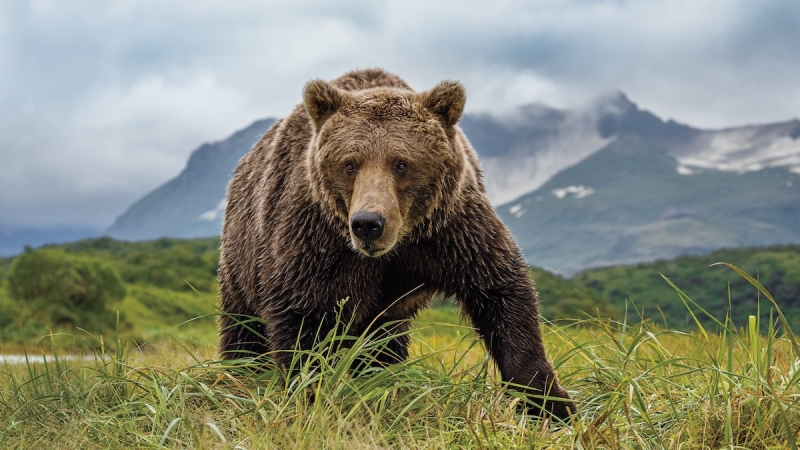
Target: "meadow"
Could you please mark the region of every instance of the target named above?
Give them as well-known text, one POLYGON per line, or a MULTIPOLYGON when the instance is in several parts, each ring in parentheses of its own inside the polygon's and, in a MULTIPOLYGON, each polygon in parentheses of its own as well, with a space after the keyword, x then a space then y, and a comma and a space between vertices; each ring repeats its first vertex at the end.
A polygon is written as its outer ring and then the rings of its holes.
MULTIPOLYGON (((51 349, 45 363, 4 364, 0 369, 0 446, 7 448, 348 448, 797 448, 796 437, 800 428, 800 342, 766 289, 744 272, 739 275, 759 290, 760 299, 747 322, 737 327, 726 317, 718 318, 714 330, 703 327, 703 309, 677 287, 673 287, 689 312, 698 318, 693 332, 669 330, 647 320, 631 322, 595 317, 545 323, 546 347, 563 384, 577 401, 581 410, 566 424, 527 415, 523 399, 501 383, 486 353, 469 328, 460 323, 456 309, 448 305, 433 308, 414 321, 412 355, 407 362, 388 367, 353 370, 354 360, 382 343, 361 335, 347 339, 331 333, 316 350, 296 354, 300 375, 285 381, 275 366, 247 361, 216 361, 212 335, 189 343, 180 338, 181 326, 139 348, 120 336, 83 336, 95 340, 93 360, 68 360, 51 349), (761 310, 772 310, 766 323, 761 323, 761 310)), ((193 333, 213 332, 213 315, 199 319, 193 333)))

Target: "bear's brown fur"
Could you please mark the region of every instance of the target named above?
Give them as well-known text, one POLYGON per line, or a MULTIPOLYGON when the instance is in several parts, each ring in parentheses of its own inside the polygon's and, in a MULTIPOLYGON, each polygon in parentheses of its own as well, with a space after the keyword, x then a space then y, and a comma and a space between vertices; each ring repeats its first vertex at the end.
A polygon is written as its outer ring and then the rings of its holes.
MULTIPOLYGON (((226 359, 271 353, 284 368, 291 361, 291 353, 280 351, 314 346, 315 337, 332 329, 342 299, 349 298, 339 315, 350 324, 349 334, 360 335, 369 327, 411 318, 438 293, 454 296, 485 342, 504 379, 528 387, 528 391, 565 400, 546 402, 545 410, 562 419, 575 410, 546 356, 538 320, 538 299, 519 248, 486 199, 477 157, 458 125, 466 99, 463 86, 448 80, 425 92, 417 93, 395 75, 376 69, 351 72, 329 83, 316 79, 305 86, 303 103, 274 125, 242 160, 229 187, 219 271, 222 309, 220 350, 226 359), (247 316, 259 316, 264 322, 240 322, 247 316)), ((408 336, 403 333, 389 344, 386 353, 378 356, 384 364, 407 358, 408 336)), ((400 322, 392 331, 407 331, 408 322, 400 322)))

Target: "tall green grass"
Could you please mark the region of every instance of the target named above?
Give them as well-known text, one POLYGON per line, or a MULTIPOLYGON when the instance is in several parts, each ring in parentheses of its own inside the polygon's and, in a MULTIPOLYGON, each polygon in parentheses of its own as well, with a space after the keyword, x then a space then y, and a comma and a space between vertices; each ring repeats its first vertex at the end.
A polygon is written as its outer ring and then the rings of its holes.
POLYGON ((800 357, 797 337, 763 285, 741 273, 764 297, 757 307, 775 311, 765 325, 757 308, 744 328, 733 327, 729 317, 719 318, 713 331, 702 326, 703 309, 676 287, 676 293, 697 319, 698 329, 689 333, 664 329, 647 321, 628 322, 594 318, 544 324, 546 345, 562 382, 582 409, 566 426, 526 415, 521 396, 505 388, 477 339, 459 323, 454 309, 433 310, 415 322, 411 357, 404 363, 382 368, 368 366, 356 371, 352 368, 384 343, 379 334, 349 337, 330 332, 314 350, 294 352, 297 376, 284 379, 272 362, 218 361, 177 340, 164 340, 156 351, 143 355, 119 341, 98 351, 94 360, 69 360, 54 353, 43 363, 0 366, 0 446, 8 448, 405 448, 796 448, 800 422, 800 357))

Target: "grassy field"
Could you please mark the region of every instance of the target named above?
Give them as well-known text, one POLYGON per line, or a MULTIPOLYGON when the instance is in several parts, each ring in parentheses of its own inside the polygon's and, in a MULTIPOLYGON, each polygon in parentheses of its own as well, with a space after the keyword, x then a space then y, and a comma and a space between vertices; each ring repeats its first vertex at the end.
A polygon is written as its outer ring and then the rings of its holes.
MULTIPOLYGON (((219 259, 219 238, 181 240, 168 238, 142 242, 117 241, 110 238, 95 238, 72 243, 49 246, 23 253, 14 258, 0 258, 0 352, 17 352, 50 331, 59 334, 58 342, 62 347, 77 350, 92 348, 94 343, 85 339, 83 333, 74 334, 75 327, 98 334, 114 335, 115 311, 120 311, 120 329, 123 337, 138 344, 149 342, 168 330, 195 347, 216 342, 213 318, 194 319, 215 314, 217 301, 217 266, 219 259), (79 306, 70 300, 73 295, 78 297, 85 291, 83 286, 92 284, 93 279, 78 279, 54 275, 81 273, 77 269, 87 266, 108 268, 119 276, 124 294, 121 298, 105 299, 102 307, 94 308, 93 313, 74 317, 73 312, 87 309, 84 305, 96 303, 87 299, 79 306), (26 285, 42 292, 42 279, 50 288, 45 295, 22 297, 13 295, 11 285, 14 263, 28 257, 29 280, 37 281, 26 285), (42 264, 42 259, 49 260, 50 264, 42 264), (67 282, 73 289, 64 288, 67 282), (180 327, 174 325, 188 322, 180 327)), ((548 319, 579 317, 583 311, 590 311, 601 317, 619 317, 619 311, 605 298, 593 290, 541 269, 531 268, 531 275, 543 300, 541 314, 548 319)), ((49 341, 39 341, 43 345, 49 341)))
MULTIPOLYGON (((336 336, 328 336, 319 350, 306 352, 299 376, 285 383, 274 366, 215 361, 213 337, 200 337, 188 344, 173 335, 152 340, 142 352, 122 342, 105 342, 95 360, 70 360, 51 355, 45 363, 0 365, 0 446, 6 448, 349 448, 795 448, 800 426, 800 342, 777 309, 768 323, 762 325, 760 310, 772 306, 768 292, 761 287, 761 299, 746 326, 735 329, 723 317, 713 333, 699 322, 696 332, 670 331, 648 322, 621 323, 599 317, 544 325, 546 345, 562 382, 582 408, 567 425, 526 415, 522 399, 504 387, 471 331, 459 324, 457 312, 447 306, 429 310, 414 323, 412 355, 408 361, 385 369, 351 370, 354 359, 375 343, 358 338, 341 347, 336 336)), ((691 299, 679 293, 693 314, 704 315, 691 299)))

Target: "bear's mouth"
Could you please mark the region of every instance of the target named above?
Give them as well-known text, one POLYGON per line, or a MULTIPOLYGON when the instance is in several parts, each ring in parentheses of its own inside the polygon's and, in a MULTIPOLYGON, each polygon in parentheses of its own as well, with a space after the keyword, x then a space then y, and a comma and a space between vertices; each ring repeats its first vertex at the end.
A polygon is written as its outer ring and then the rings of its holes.
POLYGON ((388 250, 381 247, 376 246, 374 242, 367 242, 359 241, 356 245, 356 250, 365 255, 371 257, 378 257, 388 252, 388 250))

